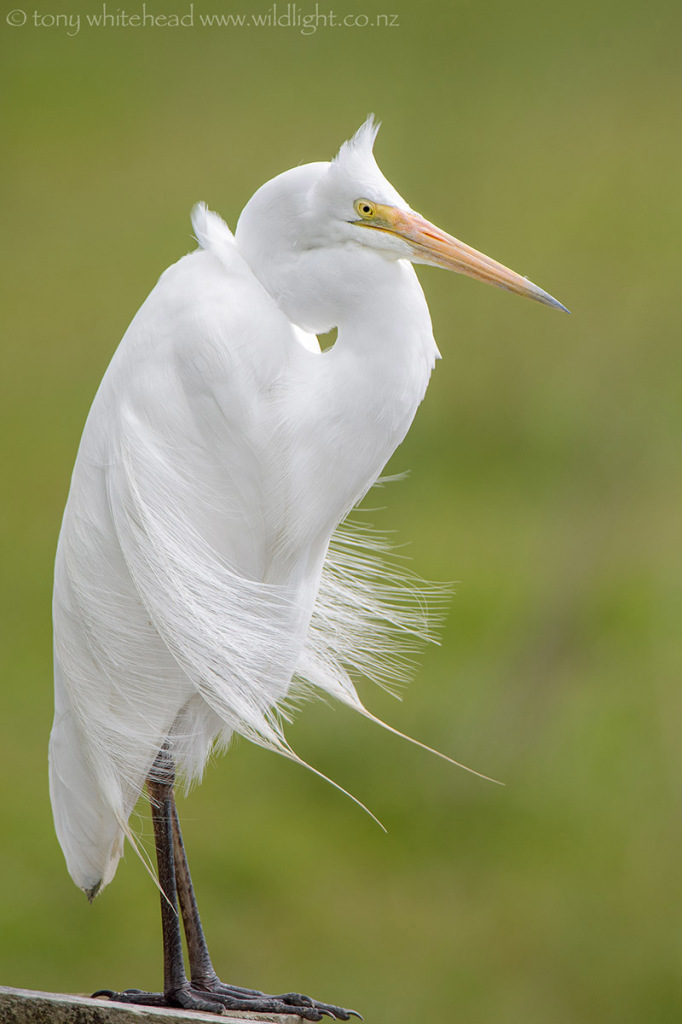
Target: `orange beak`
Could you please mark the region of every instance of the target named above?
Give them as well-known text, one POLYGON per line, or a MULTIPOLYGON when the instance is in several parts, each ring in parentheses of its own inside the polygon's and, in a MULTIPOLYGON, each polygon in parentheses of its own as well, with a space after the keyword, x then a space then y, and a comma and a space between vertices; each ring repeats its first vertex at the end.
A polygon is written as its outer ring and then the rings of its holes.
POLYGON ((570 312, 563 305, 546 292, 527 279, 443 231, 416 213, 385 205, 375 205, 375 217, 370 220, 356 222, 366 226, 391 233, 407 242, 412 252, 411 261, 438 266, 476 279, 563 311, 570 312))

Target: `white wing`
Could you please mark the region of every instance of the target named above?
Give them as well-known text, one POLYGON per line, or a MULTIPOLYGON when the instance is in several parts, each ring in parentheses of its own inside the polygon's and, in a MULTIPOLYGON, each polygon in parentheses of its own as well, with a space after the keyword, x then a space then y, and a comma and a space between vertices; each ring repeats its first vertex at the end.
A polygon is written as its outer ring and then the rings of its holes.
POLYGON ((287 690, 308 624, 285 585, 263 583, 277 528, 278 490, 282 475, 269 425, 272 386, 285 371, 292 349, 301 350, 288 324, 238 255, 229 231, 216 216, 200 210, 197 234, 208 248, 182 259, 164 274, 130 326, 102 382, 84 430, 59 541, 55 579, 56 716, 51 743, 51 788, 57 830, 74 881, 88 891, 113 877, 128 817, 161 744, 168 735, 181 768, 190 776, 200 772, 214 735, 238 730, 253 740, 281 749, 284 744, 272 708, 287 690))

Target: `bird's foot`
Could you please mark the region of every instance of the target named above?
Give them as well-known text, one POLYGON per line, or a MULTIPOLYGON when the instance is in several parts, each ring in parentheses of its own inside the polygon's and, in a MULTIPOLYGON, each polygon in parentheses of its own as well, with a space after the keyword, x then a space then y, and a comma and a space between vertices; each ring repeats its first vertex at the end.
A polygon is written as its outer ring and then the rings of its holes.
POLYGON ((274 996, 255 990, 224 984, 216 978, 166 993, 157 993, 134 989, 129 989, 119 992, 103 989, 93 993, 93 999, 104 995, 112 1001, 157 1007, 174 1007, 211 1013, 222 1014, 224 1009, 257 1013, 290 1014, 308 1021, 321 1021, 325 1017, 346 1021, 354 1016, 362 1020, 361 1015, 355 1011, 317 1001, 298 993, 286 993, 274 996))
POLYGON ((227 1010, 239 1010, 260 1013, 285 1014, 295 1015, 308 1021, 320 1021, 325 1017, 346 1021, 353 1016, 361 1020, 361 1015, 355 1011, 317 1001, 305 995, 293 992, 276 995, 269 995, 260 991, 224 984, 216 977, 198 981, 193 980, 193 992, 204 993, 210 999, 218 999, 227 1010))
POLYGON ((93 993, 92 999, 104 996, 115 1002, 128 1003, 156 1007, 172 1007, 211 1013, 222 1014, 224 1010, 224 1003, 216 999, 211 999, 206 992, 194 990, 188 985, 179 989, 165 993, 160 993, 149 992, 137 989, 130 989, 119 992, 103 989, 93 993))

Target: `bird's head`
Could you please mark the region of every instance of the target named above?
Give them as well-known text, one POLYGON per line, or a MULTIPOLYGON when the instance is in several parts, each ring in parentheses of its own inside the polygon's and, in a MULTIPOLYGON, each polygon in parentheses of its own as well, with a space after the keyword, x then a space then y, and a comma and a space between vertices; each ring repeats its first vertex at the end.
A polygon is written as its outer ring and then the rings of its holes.
POLYGON ((256 192, 243 211, 236 229, 237 243, 258 276, 269 279, 271 269, 312 250, 323 250, 357 248, 381 253, 386 259, 433 265, 466 275, 556 308, 565 309, 557 300, 525 278, 441 230, 413 210, 380 171, 373 154, 373 148, 379 125, 371 115, 330 163, 312 163, 284 172, 264 185, 256 192))

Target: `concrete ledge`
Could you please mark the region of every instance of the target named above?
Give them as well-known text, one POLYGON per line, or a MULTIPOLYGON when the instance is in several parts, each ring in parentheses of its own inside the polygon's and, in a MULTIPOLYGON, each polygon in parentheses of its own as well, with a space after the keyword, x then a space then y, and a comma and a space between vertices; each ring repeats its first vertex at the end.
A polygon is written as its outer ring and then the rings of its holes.
POLYGON ((183 1022, 187 1024, 242 1024, 246 1021, 258 1021, 270 1024, 301 1024, 302 1019, 296 1015, 271 1015, 235 1012, 220 1015, 173 1009, 152 1008, 111 1002, 105 999, 95 999, 79 996, 0 987, 0 1024, 179 1024, 183 1022))

